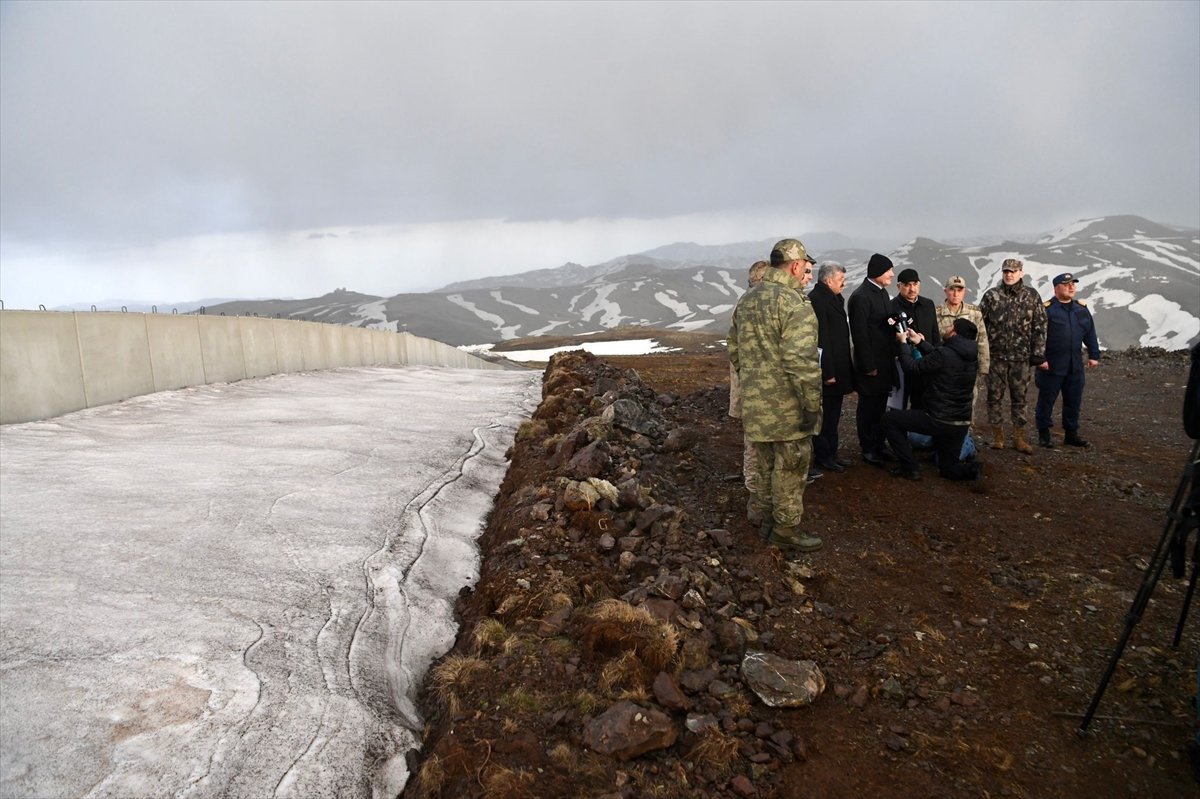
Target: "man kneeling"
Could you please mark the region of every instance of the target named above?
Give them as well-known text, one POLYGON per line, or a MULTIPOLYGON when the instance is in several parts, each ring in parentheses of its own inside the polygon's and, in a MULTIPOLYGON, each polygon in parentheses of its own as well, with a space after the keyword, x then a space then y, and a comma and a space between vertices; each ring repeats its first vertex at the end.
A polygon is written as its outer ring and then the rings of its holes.
POLYGON ((920 480, 920 472, 907 436, 908 432, 916 432, 933 437, 940 475, 951 480, 973 480, 981 476, 982 463, 964 463, 960 458, 963 441, 971 423, 975 380, 978 371, 977 326, 968 319, 959 316, 944 332, 941 346, 933 348, 921 334, 911 329, 895 335, 902 346, 906 341, 915 346, 916 356, 912 351, 915 347, 901 346, 900 361, 905 373, 923 376, 925 384, 924 407, 919 410, 889 410, 882 420, 886 437, 900 465, 892 472, 910 480, 920 480))

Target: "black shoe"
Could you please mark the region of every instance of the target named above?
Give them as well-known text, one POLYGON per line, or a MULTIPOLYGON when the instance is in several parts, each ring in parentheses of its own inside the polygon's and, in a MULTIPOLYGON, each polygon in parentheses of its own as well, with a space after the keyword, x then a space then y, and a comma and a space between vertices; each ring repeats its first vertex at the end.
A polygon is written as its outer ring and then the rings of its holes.
POLYGON ((839 458, 836 458, 831 462, 839 467, 842 467, 838 470, 841 471, 853 465, 853 461, 851 461, 839 458))
POLYGON ((885 467, 885 460, 876 453, 868 452, 864 452, 862 455, 862 460, 871 465, 881 468, 885 467))
POLYGON ((816 462, 816 466, 823 472, 829 472, 840 473, 845 471, 845 467, 837 460, 825 460, 816 462))
POLYGON ((1038 442, 1040 447, 1047 448, 1053 448, 1053 443, 1050 434, 1050 430, 1047 428, 1038 428, 1038 442))
POLYGON ((891 469, 891 474, 898 476, 910 481, 919 481, 921 477, 919 470, 913 469, 907 469, 901 465, 891 469))
POLYGON ((882 448, 875 453, 885 462, 892 461, 896 460, 895 456, 886 448, 882 448))
POLYGON ((1085 448, 1090 446, 1089 442, 1079 436, 1077 431, 1067 431, 1064 437, 1063 443, 1068 446, 1081 447, 1085 448))

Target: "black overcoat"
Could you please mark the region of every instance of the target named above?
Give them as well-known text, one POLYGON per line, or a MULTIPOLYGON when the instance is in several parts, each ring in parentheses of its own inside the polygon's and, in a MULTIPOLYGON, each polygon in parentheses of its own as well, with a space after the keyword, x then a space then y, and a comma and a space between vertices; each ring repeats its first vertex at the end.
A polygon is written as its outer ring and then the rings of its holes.
POLYGON ((848 302, 849 324, 852 342, 856 388, 861 394, 868 395, 888 394, 894 385, 898 385, 898 375, 894 359, 898 350, 895 337, 895 331, 888 322, 893 312, 893 304, 886 290, 874 284, 867 278, 853 293, 848 302), (876 371, 876 375, 868 375, 872 371, 876 371))
POLYGON ((842 294, 833 293, 824 282, 818 282, 809 294, 809 299, 818 321, 818 346, 821 350, 822 393, 846 395, 854 391, 854 379, 851 355, 849 326, 845 308, 845 300, 842 294), (834 377, 836 381, 832 387, 825 382, 834 377))

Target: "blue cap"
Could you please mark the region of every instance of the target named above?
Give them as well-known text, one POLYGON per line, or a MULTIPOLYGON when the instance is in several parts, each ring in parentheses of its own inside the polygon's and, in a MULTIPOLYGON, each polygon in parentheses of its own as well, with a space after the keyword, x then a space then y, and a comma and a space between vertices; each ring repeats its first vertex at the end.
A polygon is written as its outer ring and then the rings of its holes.
POLYGON ((1054 277, 1052 283, 1055 287, 1064 283, 1077 283, 1080 281, 1071 273, 1063 273, 1054 277))

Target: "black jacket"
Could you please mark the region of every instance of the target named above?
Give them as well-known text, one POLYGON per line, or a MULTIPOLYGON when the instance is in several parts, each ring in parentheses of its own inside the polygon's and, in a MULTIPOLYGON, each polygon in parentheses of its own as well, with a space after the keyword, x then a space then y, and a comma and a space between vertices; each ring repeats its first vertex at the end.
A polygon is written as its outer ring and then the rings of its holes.
POLYGON ((854 368, 857 391, 865 395, 876 395, 887 394, 898 381, 894 361, 897 349, 894 329, 889 325, 888 320, 893 314, 893 305, 886 290, 865 279, 848 300, 849 326, 854 348, 854 368), (877 372, 874 376, 866 374, 873 370, 877 372))
POLYGON ((909 355, 908 347, 901 348, 900 357, 902 367, 906 372, 925 376, 924 410, 934 419, 941 422, 965 425, 971 423, 975 382, 978 369, 978 357, 977 342, 958 335, 949 338, 936 348, 923 340, 918 347, 922 357, 918 360, 909 355))
POLYGON ((822 393, 846 395, 854 390, 853 364, 851 359, 849 326, 846 314, 844 297, 831 291, 825 283, 819 281, 809 294, 809 299, 818 321, 818 346, 821 350, 822 393), (832 387, 825 382, 833 377, 836 381, 832 387))
POLYGON ((937 320, 936 307, 930 299, 918 296, 916 303, 911 303, 898 294, 892 302, 896 313, 902 310, 906 312, 910 318, 910 327, 920 333, 935 347, 941 345, 941 338, 937 320))

